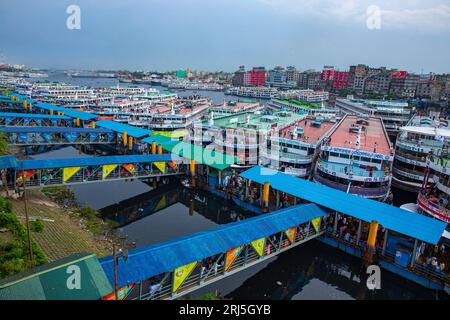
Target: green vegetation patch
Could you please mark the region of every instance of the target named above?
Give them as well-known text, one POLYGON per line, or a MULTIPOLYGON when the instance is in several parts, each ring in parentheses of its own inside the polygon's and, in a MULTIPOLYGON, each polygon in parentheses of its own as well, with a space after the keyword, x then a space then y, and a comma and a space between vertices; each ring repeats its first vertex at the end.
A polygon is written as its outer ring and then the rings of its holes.
MULTIPOLYGON (((12 211, 12 204, 6 199, 0 196, 0 229, 5 229, 13 235, 7 239, 4 237, 0 238, 0 279, 21 272, 25 271, 31 267, 29 259, 28 242, 27 233, 25 228, 12 211)), ((34 266, 38 266, 47 263, 47 259, 39 246, 32 240, 32 247, 34 259, 34 266)))

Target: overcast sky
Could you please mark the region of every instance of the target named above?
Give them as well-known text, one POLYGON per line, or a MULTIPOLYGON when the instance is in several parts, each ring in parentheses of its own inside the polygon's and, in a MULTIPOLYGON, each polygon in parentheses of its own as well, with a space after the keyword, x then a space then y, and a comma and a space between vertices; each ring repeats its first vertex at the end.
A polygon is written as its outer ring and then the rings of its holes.
MULTIPOLYGON (((321 69, 323 65, 333 65, 344 71, 351 64, 364 63, 373 66, 395 67, 413 72, 450 72, 450 0, 380 0, 152 0, 2 0, 0 14, 0 62, 21 63, 34 67, 57 68, 156 70, 164 71, 190 67, 199 70, 216 70, 235 71, 240 64, 249 67, 262 65, 268 67, 293 65, 302 70, 313 68, 321 69), (66 26, 67 15, 66 10, 70 4, 77 4, 81 10, 81 30, 69 30, 66 26), (367 28, 367 10, 373 4, 381 10, 379 29, 367 28)), ((371 26, 376 26, 376 15, 369 9, 371 26)))

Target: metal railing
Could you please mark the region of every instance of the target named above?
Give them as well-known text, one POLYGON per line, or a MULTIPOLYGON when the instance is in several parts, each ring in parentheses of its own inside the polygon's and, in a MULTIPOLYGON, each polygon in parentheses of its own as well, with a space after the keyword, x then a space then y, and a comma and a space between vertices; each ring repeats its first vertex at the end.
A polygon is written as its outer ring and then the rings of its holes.
MULTIPOLYGON (((168 281, 157 290, 151 293, 147 293, 139 297, 144 300, 169 299, 177 298, 189 292, 223 278, 231 274, 235 273, 287 250, 321 235, 325 232, 325 228, 322 223, 318 232, 311 226, 302 232, 297 231, 292 244, 286 237, 282 237, 281 242, 278 238, 274 241, 266 240, 266 245, 263 251, 263 255, 260 257, 254 249, 248 250, 244 248, 241 254, 238 256, 226 272, 225 267, 224 259, 219 258, 211 268, 202 271, 201 265, 197 265, 196 269, 190 274, 176 292, 172 292, 172 282, 168 281), (268 246, 270 246, 270 254, 267 254, 268 250, 268 246), (222 260, 219 265, 219 260, 222 260)), ((223 258, 226 255, 222 254, 223 258)))

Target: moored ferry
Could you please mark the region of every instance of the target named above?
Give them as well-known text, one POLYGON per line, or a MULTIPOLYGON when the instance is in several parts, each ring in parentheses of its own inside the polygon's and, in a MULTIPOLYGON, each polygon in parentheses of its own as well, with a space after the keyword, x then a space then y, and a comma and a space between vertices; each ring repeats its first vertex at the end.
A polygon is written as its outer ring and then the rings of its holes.
POLYGON ((350 115, 346 115, 334 128, 321 147, 321 151, 316 166, 313 178, 315 182, 321 184, 353 194, 369 198, 382 200, 390 195, 390 180, 393 157, 393 148, 383 124, 381 118, 350 115))
POLYGON ((229 95, 233 95, 243 97, 255 98, 260 99, 269 99, 273 98, 277 96, 279 92, 278 89, 269 87, 233 87, 228 89, 225 93, 229 95))
MULTIPOLYGON (((444 148, 439 155, 429 155, 427 162, 427 168, 423 185, 421 190, 418 195, 417 204, 419 208, 419 212, 425 213, 436 218, 444 221, 450 224, 450 155, 448 147, 449 140, 446 140, 444 148), (427 180, 433 180, 434 187, 431 187, 427 180)), ((450 130, 446 130, 448 135, 446 138, 450 138, 450 130)))
MULTIPOLYGON (((392 185, 403 190, 411 192, 417 192, 421 189, 425 176, 427 165, 427 159, 429 155, 439 155, 447 139, 449 129, 440 127, 440 122, 429 117, 417 116, 412 119, 408 126, 402 127, 396 141, 396 150, 393 168, 393 174, 392 185)), ((428 180, 429 186, 433 185, 433 180, 428 180)), ((434 169, 430 169, 432 175, 434 169)))
POLYGON ((251 112, 245 112, 217 118, 209 117, 211 118, 194 127, 194 140, 205 145, 212 145, 216 151, 224 153, 231 156, 235 156, 239 159, 237 163, 232 166, 237 169, 242 168, 248 168, 257 164, 262 155, 267 153, 267 137, 289 126, 305 117, 291 112, 284 111, 274 113, 270 115, 251 112))
POLYGON ((321 116, 327 118, 331 118, 336 117, 338 110, 333 108, 328 108, 323 102, 320 104, 313 103, 301 101, 297 99, 280 99, 276 98, 271 100, 267 103, 267 107, 272 110, 277 111, 285 110, 299 113, 303 114, 303 113, 307 114, 311 116, 321 116))
POLYGON ((393 139, 398 134, 400 127, 407 125, 412 116, 412 109, 406 101, 369 100, 359 99, 355 99, 350 96, 346 99, 340 98, 336 98, 336 108, 348 114, 353 114, 379 117, 382 119, 387 132, 393 139))
POLYGON ((325 138, 337 123, 335 119, 328 119, 318 116, 317 117, 304 115, 303 118, 283 128, 274 134, 267 137, 268 140, 267 153, 262 155, 262 164, 266 165, 270 168, 284 172, 288 174, 302 178, 309 178, 312 173, 320 148, 325 138))

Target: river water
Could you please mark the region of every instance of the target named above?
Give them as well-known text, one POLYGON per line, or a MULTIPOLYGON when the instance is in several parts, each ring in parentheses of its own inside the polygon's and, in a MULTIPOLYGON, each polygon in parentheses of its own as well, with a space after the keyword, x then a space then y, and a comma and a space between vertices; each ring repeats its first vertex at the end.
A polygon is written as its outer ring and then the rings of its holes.
MULTIPOLYGON (((198 298, 205 293, 217 291, 228 298, 235 299, 414 299, 427 299, 448 298, 444 295, 424 288, 382 269, 382 288, 376 292, 368 290, 366 286, 366 275, 361 266, 360 260, 326 245, 316 239, 290 250, 248 269, 228 277, 190 294, 190 298, 198 298)), ((139 180, 88 184, 71 187, 80 205, 88 205, 100 211, 104 218, 118 221, 118 232, 136 243, 138 247, 147 245, 215 227, 215 226, 252 217, 254 215, 230 202, 209 194, 185 189, 177 182, 155 188, 139 180)), ((118 84, 116 79, 72 79, 60 74, 50 76, 49 81, 63 81, 92 86, 110 86, 118 84)), ((41 159, 53 157, 71 157, 86 156, 74 147, 65 147, 60 149, 32 156, 41 159)), ((220 92, 196 92, 194 93, 212 97, 216 103, 222 102, 225 96, 220 92)), ((397 205, 410 201, 415 196, 402 194, 394 200, 397 205)), ((193 93, 182 91, 188 95, 193 93)))

